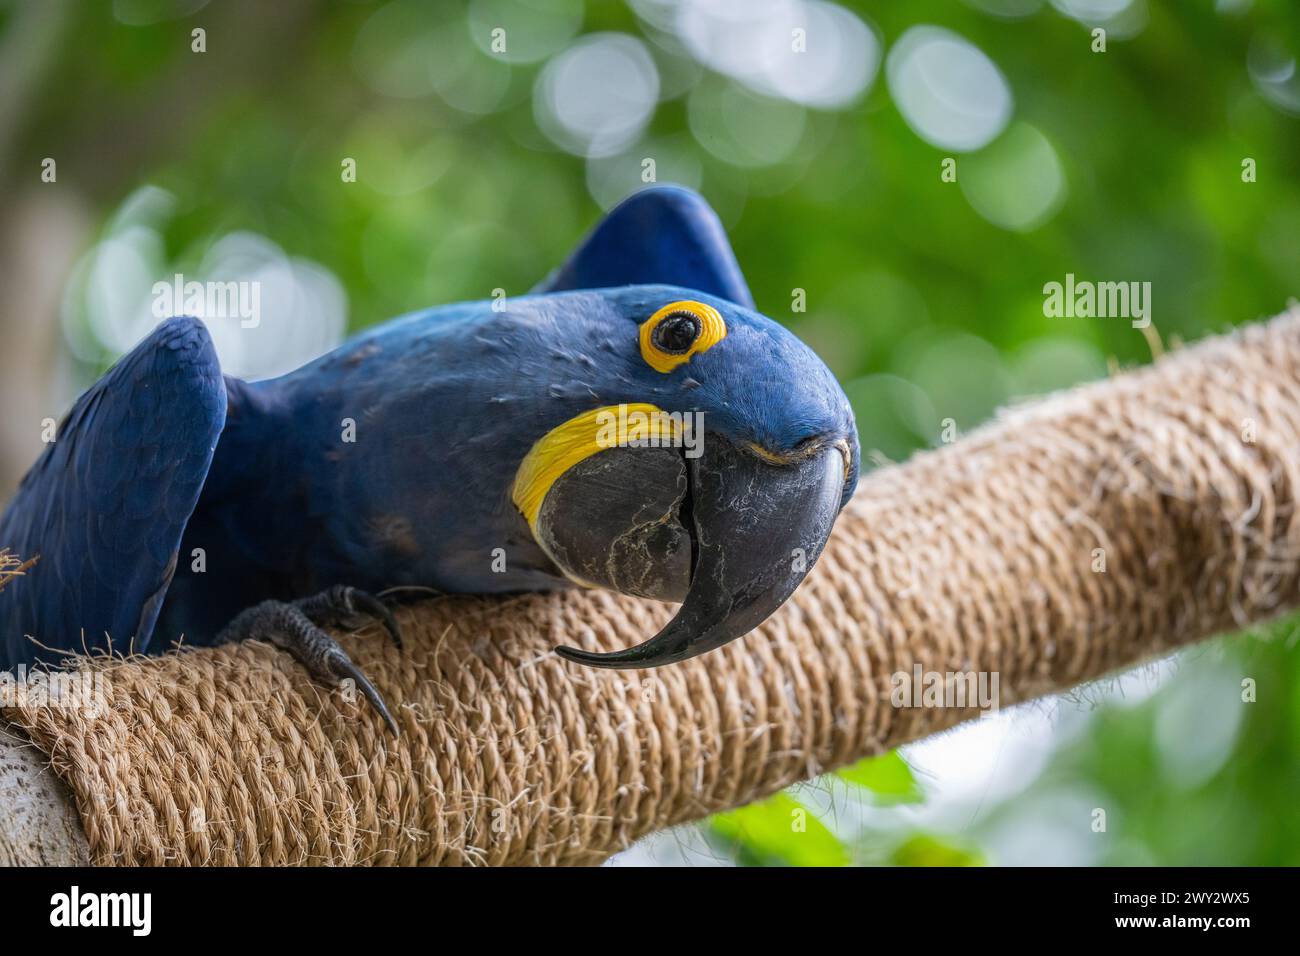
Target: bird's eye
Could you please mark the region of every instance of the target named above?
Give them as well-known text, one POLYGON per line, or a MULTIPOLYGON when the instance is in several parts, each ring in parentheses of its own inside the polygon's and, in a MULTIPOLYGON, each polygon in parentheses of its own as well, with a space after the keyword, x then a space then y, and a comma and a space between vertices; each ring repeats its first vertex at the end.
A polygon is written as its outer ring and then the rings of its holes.
POLYGON ((651 342, 662 351, 669 354, 684 354, 698 338, 701 328, 700 320, 692 314, 683 311, 667 315, 654 329, 651 342))
POLYGON ((667 373, 689 360, 693 355, 706 350, 722 339, 727 333, 725 322, 716 309, 703 303, 692 301, 678 301, 665 306, 654 313, 640 328, 640 345, 643 358, 656 371, 667 373))

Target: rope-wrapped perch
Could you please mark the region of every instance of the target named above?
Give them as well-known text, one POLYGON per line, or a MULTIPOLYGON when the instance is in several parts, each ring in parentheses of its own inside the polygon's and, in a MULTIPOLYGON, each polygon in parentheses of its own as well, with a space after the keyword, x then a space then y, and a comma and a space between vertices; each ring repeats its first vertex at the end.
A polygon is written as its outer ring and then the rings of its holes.
MULTIPOLYGON (((1152 366, 1012 411, 956 444, 872 473, 841 517, 821 562, 788 605, 758 631, 716 653, 655 671, 611 672, 562 663, 551 651, 562 642, 604 651, 638 642, 668 619, 671 607, 597 592, 490 599, 440 598, 401 612, 406 651, 398 652, 374 630, 344 639, 348 650, 386 696, 402 729, 394 739, 363 703, 316 687, 289 657, 254 643, 92 665, 102 675, 103 713, 18 701, 4 713, 45 755, 72 794, 92 861, 103 863, 547 864, 596 862, 652 831, 760 798, 797 781, 950 726, 976 711, 893 706, 891 692, 895 672, 997 672, 1003 705, 1072 685, 1181 644, 1271 617, 1300 602, 1300 312, 1183 350, 1152 366)), ((60 783, 11 767, 13 746, 0 752, 0 858, 68 860, 80 841, 50 835, 60 783), (36 824, 11 812, 16 778, 47 811, 36 824), (35 825, 51 846, 32 852, 35 825)))

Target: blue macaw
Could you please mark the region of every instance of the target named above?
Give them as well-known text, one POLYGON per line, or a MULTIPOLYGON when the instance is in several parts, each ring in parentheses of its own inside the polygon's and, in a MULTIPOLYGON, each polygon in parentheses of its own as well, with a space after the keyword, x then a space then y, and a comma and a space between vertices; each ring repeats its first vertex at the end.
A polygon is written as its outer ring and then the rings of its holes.
POLYGON ((682 603, 663 631, 638 646, 604 655, 559 647, 567 660, 604 667, 651 667, 684 660, 748 633, 785 601, 817 558, 858 477, 859 445, 850 404, 825 364, 790 332, 758 313, 720 223, 701 196, 678 186, 638 191, 607 215, 562 266, 526 296, 430 309, 384 323, 288 375, 254 383, 223 375, 204 323, 185 316, 164 321, 77 400, 0 520, 0 544, 40 562, 6 590, 0 668, 97 649, 161 651, 158 633, 196 645, 257 637, 289 650, 323 683, 353 679, 393 731, 397 729, 382 699, 323 627, 379 617, 400 644, 395 620, 378 594, 417 587, 445 593, 500 593, 591 586, 682 603))

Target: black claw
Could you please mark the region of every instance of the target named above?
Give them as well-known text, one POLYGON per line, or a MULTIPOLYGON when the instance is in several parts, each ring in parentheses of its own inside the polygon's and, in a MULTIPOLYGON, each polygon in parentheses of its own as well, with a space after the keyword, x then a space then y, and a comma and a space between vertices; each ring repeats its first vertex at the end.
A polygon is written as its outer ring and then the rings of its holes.
POLYGON ((360 669, 340 650, 338 654, 331 655, 330 662, 338 677, 351 679, 357 685, 372 707, 383 719, 394 736, 400 736, 400 731, 383 698, 360 669))
POLYGON ((398 649, 402 649, 403 643, 399 626, 392 612, 383 601, 367 592, 356 589, 351 589, 349 595, 352 604, 358 609, 380 619, 398 649))
POLYGON ((575 663, 587 665, 599 665, 604 655, 578 648, 566 646, 556 646, 553 651, 563 659, 575 663))

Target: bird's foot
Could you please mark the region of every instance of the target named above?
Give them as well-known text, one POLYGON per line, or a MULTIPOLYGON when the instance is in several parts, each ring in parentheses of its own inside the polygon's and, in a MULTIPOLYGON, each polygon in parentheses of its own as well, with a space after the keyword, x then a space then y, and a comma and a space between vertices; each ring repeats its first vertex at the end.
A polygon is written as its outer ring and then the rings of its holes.
POLYGON ((402 645, 400 630, 392 613, 383 600, 357 588, 337 585, 315 595, 293 602, 313 623, 322 626, 338 625, 347 628, 358 628, 376 618, 382 623, 396 646, 400 649, 402 645))
POLYGON ((314 678, 332 689, 351 679, 396 736, 398 727, 380 694, 337 642, 321 628, 329 625, 358 626, 370 618, 379 618, 398 648, 402 646, 399 628, 392 614, 382 601, 363 591, 345 586, 335 586, 318 594, 292 603, 268 600, 242 611, 218 634, 217 643, 250 639, 264 640, 287 651, 305 667, 314 678))

